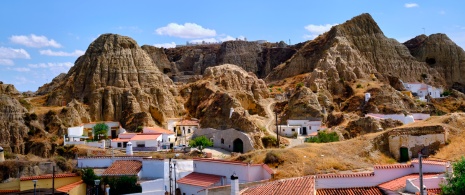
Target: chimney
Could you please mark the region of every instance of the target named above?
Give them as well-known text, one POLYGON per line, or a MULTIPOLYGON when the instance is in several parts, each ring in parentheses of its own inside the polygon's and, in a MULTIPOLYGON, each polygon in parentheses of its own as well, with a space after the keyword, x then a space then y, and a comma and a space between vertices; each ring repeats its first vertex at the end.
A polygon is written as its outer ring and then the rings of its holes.
POLYGON ((131 156, 133 155, 133 152, 132 143, 130 142, 127 143, 126 151, 126 155, 131 156))
POLYGON ((239 195, 239 181, 237 176, 234 172, 233 176, 232 174, 230 178, 231 180, 231 195, 239 195))
POLYGON ((0 145, 0 162, 4 162, 5 161, 4 154, 4 150, 0 145))

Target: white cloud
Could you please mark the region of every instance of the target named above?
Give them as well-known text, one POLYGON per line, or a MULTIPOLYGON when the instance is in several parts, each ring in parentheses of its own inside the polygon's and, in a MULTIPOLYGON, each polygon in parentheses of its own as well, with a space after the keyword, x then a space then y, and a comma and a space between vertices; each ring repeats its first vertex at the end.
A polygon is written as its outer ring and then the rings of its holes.
POLYGON ((25 77, 21 76, 17 76, 16 78, 15 76, 15 81, 13 83, 16 87, 16 85, 20 85, 28 83, 35 83, 35 81, 33 80, 29 80, 25 77))
POLYGON ((211 29, 204 28, 201 26, 197 24, 193 23, 185 23, 184 25, 175 23, 171 23, 167 25, 167 26, 156 29, 155 32, 160 35, 166 35, 175 37, 186 38, 199 38, 216 36, 216 31, 211 29))
POLYGON ((10 37, 10 41, 14 43, 24 45, 28 47, 33 47, 37 48, 46 47, 51 47, 60 48, 61 46, 62 45, 52 39, 48 39, 47 37, 43 36, 38 36, 34 34, 32 34, 28 36, 24 35, 14 35, 10 37))
POLYGON ((65 62, 63 63, 46 63, 32 64, 28 64, 29 67, 34 68, 46 68, 63 67, 68 67, 68 68, 73 66, 73 63, 69 62, 65 62))
POLYGON ((0 59, 0 65, 13 66, 14 64, 13 60, 9 59, 0 59))
POLYGON ((176 47, 176 43, 174 42, 170 42, 172 43, 164 43, 154 44, 153 46, 160 48, 162 47, 165 48, 174 48, 176 47))
POLYGON ((415 3, 406 3, 404 6, 407 8, 412 8, 420 6, 419 5, 415 3))
POLYGON ((54 51, 53 51, 49 49, 47 50, 41 50, 38 52, 42 55, 53 56, 73 56, 78 57, 84 54, 85 52, 81 50, 76 50, 73 52, 54 51))
POLYGON ((317 37, 317 36, 326 32, 330 30, 332 26, 338 25, 336 24, 331 24, 317 25, 311 24, 304 27, 306 30, 310 32, 310 34, 308 34, 304 35, 304 38, 307 39, 313 39, 317 37))
POLYGON ((26 72, 30 71, 30 68, 14 68, 13 70, 20 72, 26 72))
POLYGON ((30 59, 30 56, 26 50, 22 49, 14 49, 10 48, 0 47, 0 59, 12 59, 19 58, 26 59, 30 59))
POLYGON ((221 42, 235 40, 235 38, 231 36, 227 35, 226 37, 219 38, 219 39, 221 42))

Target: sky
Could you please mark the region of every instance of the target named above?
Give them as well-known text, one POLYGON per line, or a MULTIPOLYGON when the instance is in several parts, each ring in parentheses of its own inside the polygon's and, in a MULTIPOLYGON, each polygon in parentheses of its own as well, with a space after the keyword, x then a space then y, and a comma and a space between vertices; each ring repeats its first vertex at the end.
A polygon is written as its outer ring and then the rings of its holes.
POLYGON ((89 44, 101 34, 112 33, 128 36, 136 40, 139 45, 152 45, 165 48, 186 44, 186 42, 218 42, 236 39, 263 40, 274 42, 284 41, 293 44, 310 40, 330 29, 331 26, 340 24, 362 13, 370 13, 386 36, 404 42, 421 34, 445 33, 458 45, 465 49, 465 1, 456 0, 444 1, 435 0, 421 1, 388 0, 383 1, 355 0, 313 1, 303 0, 299 1, 241 0, 230 1, 210 0, 184 1, 172 0, 168 1, 144 0, 131 1, 111 0, 90 1, 54 0, 44 1, 6 0, 0 2, 0 81, 9 84, 14 84, 19 91, 35 91, 61 73, 67 73, 79 56, 84 54, 89 44))

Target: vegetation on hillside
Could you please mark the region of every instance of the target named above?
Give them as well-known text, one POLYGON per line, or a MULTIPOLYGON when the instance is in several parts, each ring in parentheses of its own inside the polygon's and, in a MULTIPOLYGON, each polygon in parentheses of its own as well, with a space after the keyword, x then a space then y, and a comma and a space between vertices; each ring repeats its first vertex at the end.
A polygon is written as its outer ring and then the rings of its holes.
POLYGON ((441 186, 442 192, 443 194, 452 195, 460 195, 465 194, 465 159, 462 155, 462 159, 452 164, 453 168, 453 173, 446 173, 446 183, 442 185, 441 186))
POLYGON ((310 137, 305 140, 306 142, 313 143, 323 143, 334 142, 339 141, 339 137, 336 132, 327 133, 326 131, 319 131, 316 137, 310 137))

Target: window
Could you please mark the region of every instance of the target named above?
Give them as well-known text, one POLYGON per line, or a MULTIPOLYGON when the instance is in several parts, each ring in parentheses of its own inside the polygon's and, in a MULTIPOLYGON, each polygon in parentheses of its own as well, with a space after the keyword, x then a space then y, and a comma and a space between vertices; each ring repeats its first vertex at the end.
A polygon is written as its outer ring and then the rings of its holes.
POLYGON ((292 129, 292 131, 295 131, 295 129, 292 129))
POLYGON ((225 139, 221 138, 221 144, 224 144, 224 140, 225 139))
POLYGON ((183 130, 185 130, 185 127, 183 127, 183 130))
POLYGON ((282 131, 285 131, 285 129, 282 129, 282 131))
POLYGON ((191 129, 188 129, 188 133, 191 133, 191 129))

